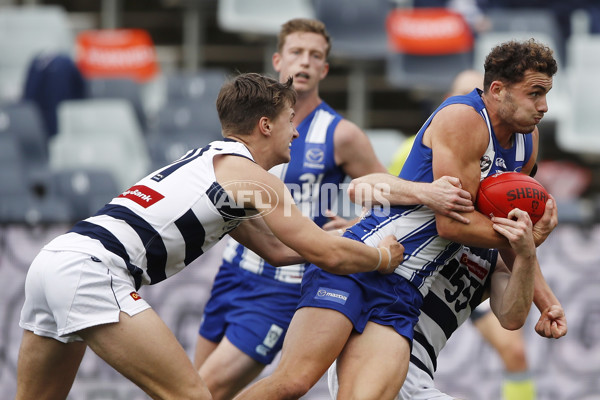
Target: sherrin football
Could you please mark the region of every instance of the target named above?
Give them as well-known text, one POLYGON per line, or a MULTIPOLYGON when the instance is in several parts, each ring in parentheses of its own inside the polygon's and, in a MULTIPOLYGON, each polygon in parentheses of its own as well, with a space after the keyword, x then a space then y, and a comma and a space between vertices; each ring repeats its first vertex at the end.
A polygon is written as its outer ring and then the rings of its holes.
POLYGON ((509 212, 514 208, 518 208, 529 213, 533 225, 543 216, 546 202, 549 197, 547 192, 543 186, 535 179, 522 173, 514 172, 503 172, 494 174, 487 177, 481 181, 476 200, 476 209, 489 217, 502 217, 506 218, 509 212))

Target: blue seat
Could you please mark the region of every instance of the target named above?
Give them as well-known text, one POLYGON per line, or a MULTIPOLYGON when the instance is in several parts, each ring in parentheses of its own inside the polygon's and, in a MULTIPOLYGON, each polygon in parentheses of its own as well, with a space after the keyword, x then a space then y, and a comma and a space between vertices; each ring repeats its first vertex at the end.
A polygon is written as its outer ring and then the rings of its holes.
POLYGON ((112 172, 119 186, 119 190, 124 190, 143 177, 149 172, 150 162, 144 137, 132 107, 130 103, 122 99, 88 99, 86 100, 71 100, 62 102, 59 107, 59 132, 49 140, 49 164, 55 170, 86 168, 104 169, 112 172))
POLYGON ((166 97, 167 101, 188 101, 205 100, 216 102, 219 91, 226 80, 226 70, 218 68, 207 68, 194 72, 183 72, 173 73, 166 75, 166 97))
POLYGON ((314 0, 315 17, 324 23, 331 37, 332 43, 331 56, 354 60, 358 59, 369 60, 383 60, 389 50, 385 23, 387 15, 393 7, 389 0, 314 0))
POLYGON ((133 108, 141 128, 144 131, 146 127, 146 117, 141 98, 141 87, 137 82, 131 79, 123 78, 94 78, 86 80, 87 86, 87 95, 89 98, 104 99, 122 99, 128 101, 133 108))
POLYGON ((188 151, 195 148, 199 148, 206 145, 211 141, 199 134, 181 133, 174 132, 168 135, 156 134, 152 134, 147 137, 147 142, 153 170, 160 168, 180 158, 188 151))
POLYGON ((0 168, 0 202, 0 224, 27 224, 32 225, 58 223, 64 223, 72 221, 71 209, 65 201, 49 192, 37 190, 33 182, 30 182, 24 170, 15 166, 11 168, 0 168))
POLYGON ((184 133, 198 135, 202 135, 207 142, 215 140, 221 139, 221 126, 214 100, 210 99, 190 101, 185 100, 169 102, 158 111, 154 118, 149 121, 149 131, 152 133, 158 133, 164 135, 170 135, 176 133, 184 133))
POLYGON ((84 168, 70 169, 51 172, 51 184, 50 193, 67 201, 70 207, 74 220, 78 220, 86 218, 93 215, 114 197, 118 196, 120 193, 118 186, 113 176, 109 171, 97 169, 84 168))
POLYGON ((368 125, 367 116, 367 111, 369 107, 369 90, 367 84, 367 76, 370 68, 375 64, 383 62, 389 50, 385 23, 387 15, 393 7, 391 2, 387 0, 314 0, 315 17, 324 23, 331 38, 331 57, 345 60, 351 69, 351 75, 347 85, 348 95, 348 118, 361 127, 368 125))
POLYGON ((0 105, 0 135, 4 136, 8 135, 12 136, 16 139, 23 162, 30 168, 46 168, 48 161, 48 136, 44 126, 41 114, 36 104, 32 102, 25 101, 0 105))
POLYGON ((423 91, 441 94, 448 92, 455 77, 461 72, 467 69, 470 69, 473 63, 472 58, 472 52, 459 53, 439 55, 419 55, 397 52, 388 54, 386 65, 386 78, 389 83, 398 88, 423 91))
POLYGON ((314 18, 314 12, 310 0, 219 0, 217 6, 217 20, 219 27, 225 31, 243 33, 263 35, 277 35, 280 29, 281 24, 292 18, 314 18))

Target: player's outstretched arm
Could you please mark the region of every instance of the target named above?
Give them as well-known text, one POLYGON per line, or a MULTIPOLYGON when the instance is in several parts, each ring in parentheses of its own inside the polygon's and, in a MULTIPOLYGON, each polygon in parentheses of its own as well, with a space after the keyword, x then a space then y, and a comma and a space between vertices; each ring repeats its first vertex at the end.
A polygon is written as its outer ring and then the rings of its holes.
POLYGON ((299 253, 287 246, 278 239, 269 228, 261 217, 245 220, 235 229, 229 233, 231 237, 251 250, 256 253, 270 264, 277 267, 302 263, 306 261, 299 253))
POLYGON ((238 207, 255 209, 275 236, 284 244, 297 252, 304 259, 332 273, 345 274, 378 270, 383 273, 391 273, 402 262, 404 248, 395 238, 390 237, 383 239, 378 248, 368 246, 360 242, 327 233, 315 224, 311 219, 304 217, 294 203, 291 195, 282 181, 255 164, 240 157, 228 157, 227 160, 220 161, 216 171, 217 179, 221 185, 226 188, 238 207))
POLYGON ((348 194, 350 199, 357 204, 363 205, 368 207, 374 205, 401 205, 424 204, 436 212, 454 219, 467 224, 469 220, 459 213, 475 211, 470 193, 462 189, 459 178, 444 176, 431 183, 407 181, 387 173, 373 173, 352 180, 348 188, 348 194))

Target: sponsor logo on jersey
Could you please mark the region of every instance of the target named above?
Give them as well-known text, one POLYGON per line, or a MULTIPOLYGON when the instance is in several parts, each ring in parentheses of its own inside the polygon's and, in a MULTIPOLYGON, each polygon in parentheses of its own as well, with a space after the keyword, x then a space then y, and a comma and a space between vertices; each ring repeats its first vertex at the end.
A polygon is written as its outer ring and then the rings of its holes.
POLYGON ((122 198, 126 198, 131 200, 143 207, 146 208, 154 204, 164 198, 164 196, 152 189, 146 186, 142 185, 136 185, 127 190, 117 197, 122 198))
POLYGON ((308 144, 307 142, 303 166, 305 168, 309 168, 323 170, 325 167, 325 144, 308 144))
POLYGON ((470 272, 482 280, 486 277, 489 271, 489 270, 481 266, 477 261, 469 259, 468 255, 466 254, 462 254, 461 257, 461 262, 462 264, 467 266, 470 272))
POLYGON ((314 298, 318 300, 324 300, 331 301, 342 304, 345 304, 349 296, 349 293, 344 291, 328 288, 320 287, 317 292, 314 298))
POLYGON ((136 292, 134 291, 130 293, 130 296, 136 301, 140 300, 141 298, 141 296, 136 292))

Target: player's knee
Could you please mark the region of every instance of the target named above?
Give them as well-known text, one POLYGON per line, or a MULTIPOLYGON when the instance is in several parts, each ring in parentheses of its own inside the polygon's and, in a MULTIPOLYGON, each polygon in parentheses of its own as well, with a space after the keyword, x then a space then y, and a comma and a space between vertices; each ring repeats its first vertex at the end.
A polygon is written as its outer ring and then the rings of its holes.
POLYGON ((528 367, 527 362, 527 356, 526 351, 524 346, 515 343, 511 343, 505 345, 501 351, 502 355, 506 365, 506 370, 513 372, 525 371, 528 367))
POLYGON ((177 385, 167 389, 163 388, 156 388, 156 390, 145 390, 148 394, 154 398, 163 398, 187 400, 212 400, 211 394, 207 386, 198 375, 198 379, 186 382, 179 382, 177 385))
POLYGON ((281 379, 279 387, 282 389, 280 391, 282 399, 297 399, 303 396, 310 390, 314 383, 305 377, 301 376, 289 376, 284 379, 281 379))

